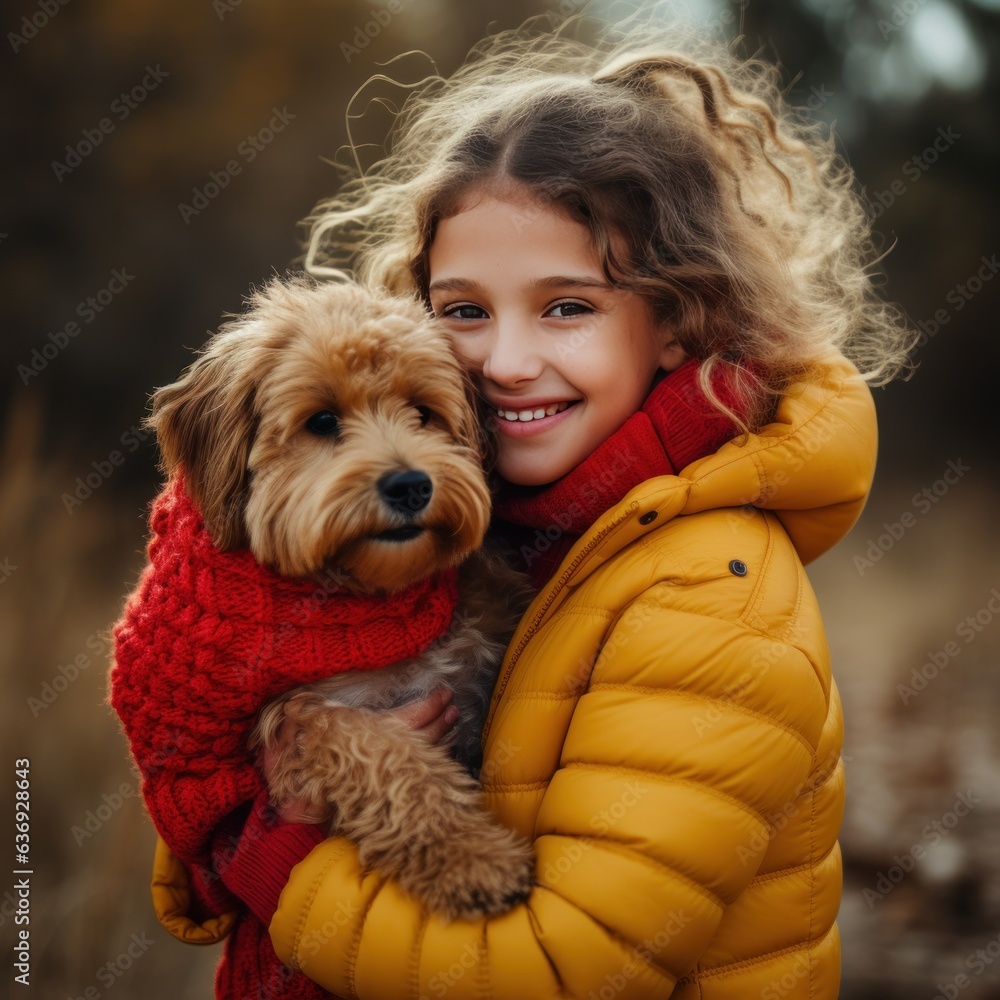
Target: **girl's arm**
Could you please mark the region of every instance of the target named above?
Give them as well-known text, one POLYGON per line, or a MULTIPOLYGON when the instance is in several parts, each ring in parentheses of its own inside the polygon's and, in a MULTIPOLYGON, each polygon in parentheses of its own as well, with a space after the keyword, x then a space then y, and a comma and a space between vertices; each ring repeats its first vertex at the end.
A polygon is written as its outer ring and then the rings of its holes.
MULTIPOLYGON (((278 957, 340 997, 526 1000, 572 996, 665 997, 698 962, 715 935, 727 907, 754 879, 770 840, 771 822, 791 809, 807 817, 816 806, 808 778, 827 757, 829 774, 839 756, 839 717, 826 666, 814 666, 806 652, 820 646, 818 614, 792 624, 809 632, 804 644, 793 627, 780 641, 745 623, 710 618, 686 608, 688 581, 655 583, 624 611, 603 642, 618 653, 597 661, 587 691, 575 704, 554 775, 543 791, 526 785, 515 794, 542 795, 534 829, 538 884, 528 901, 498 918, 447 923, 425 911, 390 881, 360 871, 356 847, 345 839, 327 839, 293 870, 269 929, 278 957), (761 677, 748 700, 759 708, 744 710, 748 672, 761 677)), ((796 559, 774 516, 760 514, 739 547, 749 559, 776 548, 784 561, 796 559)), ((833 922, 838 899, 815 899, 816 920, 833 922)), ((718 539, 723 514, 713 515, 710 537, 718 539)))

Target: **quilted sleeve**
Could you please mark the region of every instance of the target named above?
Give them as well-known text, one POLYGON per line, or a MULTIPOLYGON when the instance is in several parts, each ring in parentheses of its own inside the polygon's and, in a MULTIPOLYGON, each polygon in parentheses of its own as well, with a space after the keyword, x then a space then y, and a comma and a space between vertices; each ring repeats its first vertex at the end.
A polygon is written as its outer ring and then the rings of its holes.
POLYGON ((207 917, 200 921, 195 919, 192 914, 196 908, 197 889, 192 883, 191 875, 187 867, 176 857, 162 838, 157 838, 151 883, 151 894, 155 913, 160 924, 175 938, 188 944, 215 945, 229 934, 239 916, 239 909, 233 909, 221 914, 207 917))
MULTIPOLYGON (((772 822, 808 790, 829 695, 803 651, 735 622, 727 623, 680 610, 665 611, 653 594, 626 611, 610 641, 629 642, 622 654, 600 659, 588 689, 579 700, 561 754, 560 766, 548 787, 537 818, 535 847, 541 880, 561 902, 585 913, 609 938, 636 950, 649 972, 661 975, 660 992, 639 985, 621 995, 661 996, 694 969, 717 932, 726 909, 753 880, 772 836, 772 822)), ((583 996, 616 978, 610 954, 589 981, 569 981, 571 994, 583 996)), ((547 954, 557 969, 574 969, 574 939, 561 935, 553 938, 547 954)))

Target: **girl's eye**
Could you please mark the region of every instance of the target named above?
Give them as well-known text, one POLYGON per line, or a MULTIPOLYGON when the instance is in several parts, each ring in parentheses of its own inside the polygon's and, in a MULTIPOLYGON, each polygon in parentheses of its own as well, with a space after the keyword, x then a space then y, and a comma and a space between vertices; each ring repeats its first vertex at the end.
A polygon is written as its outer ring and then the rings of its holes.
POLYGON ((459 304, 447 307, 441 313, 442 317, 453 318, 461 320, 476 320, 486 318, 486 312, 480 307, 470 304, 459 304))
POLYGON ((432 416, 432 412, 428 407, 421 405, 417 405, 415 408, 419 415, 421 426, 426 426, 432 416))
POLYGON ((557 317, 555 318, 569 318, 592 313, 593 309, 583 303, 571 301, 556 303, 549 311, 549 314, 557 317))
POLYGON ((319 411, 310 416, 306 422, 306 428, 312 433, 318 436, 329 436, 338 434, 340 427, 338 417, 332 412, 328 410, 319 411))

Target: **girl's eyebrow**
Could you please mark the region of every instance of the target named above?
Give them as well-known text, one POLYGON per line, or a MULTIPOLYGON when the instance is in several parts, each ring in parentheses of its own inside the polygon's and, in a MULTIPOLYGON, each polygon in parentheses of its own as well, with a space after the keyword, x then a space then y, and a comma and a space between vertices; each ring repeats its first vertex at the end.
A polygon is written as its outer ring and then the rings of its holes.
MULTIPOLYGON (((557 287, 594 288, 604 290, 613 290, 613 286, 604 279, 591 276, 553 275, 531 281, 529 288, 534 289, 543 289, 557 287)), ((457 277, 440 279, 429 284, 428 293, 432 293, 436 291, 458 291, 484 293, 483 286, 475 280, 457 277)))

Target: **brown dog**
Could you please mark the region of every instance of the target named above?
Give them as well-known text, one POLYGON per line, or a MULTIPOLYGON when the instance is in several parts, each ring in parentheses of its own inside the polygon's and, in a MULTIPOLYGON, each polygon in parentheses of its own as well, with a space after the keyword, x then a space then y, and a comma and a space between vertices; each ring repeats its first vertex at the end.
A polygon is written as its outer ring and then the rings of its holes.
POLYGON ((351 670, 285 694, 264 708, 250 747, 264 748, 275 761, 269 779, 272 801, 304 800, 325 815, 331 831, 357 842, 362 864, 392 878, 429 907, 453 918, 501 912, 530 892, 533 866, 529 846, 485 812, 477 780, 481 726, 506 643, 531 595, 522 578, 481 548, 491 509, 473 394, 442 330, 415 300, 373 295, 355 284, 276 279, 252 297, 250 310, 218 332, 181 380, 154 393, 152 419, 168 475, 182 474, 214 542, 222 550, 249 548, 258 562, 286 577, 313 577, 329 601, 341 594, 393 595, 436 572, 459 564, 459 603, 450 628, 419 656, 373 670, 351 670), (447 746, 429 744, 386 710, 426 695, 441 686, 450 688, 461 714, 447 746))

